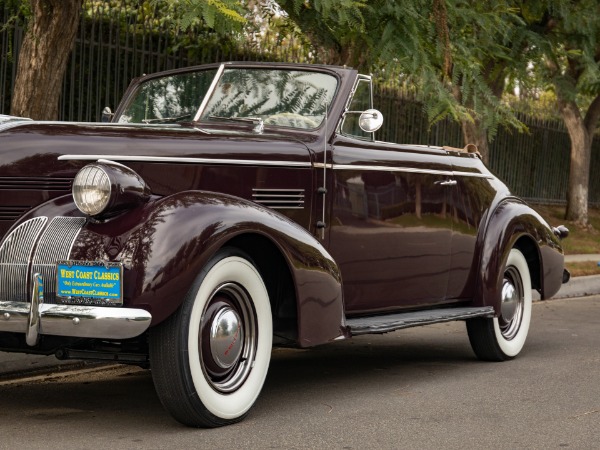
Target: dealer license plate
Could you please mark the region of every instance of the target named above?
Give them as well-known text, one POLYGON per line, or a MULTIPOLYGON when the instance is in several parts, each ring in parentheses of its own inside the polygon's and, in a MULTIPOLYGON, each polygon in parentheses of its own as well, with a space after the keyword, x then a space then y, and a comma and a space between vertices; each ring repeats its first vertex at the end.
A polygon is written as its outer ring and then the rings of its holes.
POLYGON ((58 261, 57 266, 57 285, 56 294, 59 300, 67 300, 74 303, 89 304, 105 304, 118 305, 122 304, 123 285, 122 280, 123 269, 121 263, 112 263, 81 261, 58 261))

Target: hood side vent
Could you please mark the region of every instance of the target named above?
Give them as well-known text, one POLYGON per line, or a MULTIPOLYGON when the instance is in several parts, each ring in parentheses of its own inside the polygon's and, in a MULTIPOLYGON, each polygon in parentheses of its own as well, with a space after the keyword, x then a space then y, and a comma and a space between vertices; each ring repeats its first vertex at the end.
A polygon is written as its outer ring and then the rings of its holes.
POLYGON ((305 201, 305 193, 304 189, 253 189, 252 198, 255 202, 271 209, 303 209, 305 201))
POLYGON ((0 221, 16 221, 20 217, 27 211, 31 208, 28 206, 0 206, 0 221))
POLYGON ((0 177, 0 190, 33 190, 40 191, 38 190, 53 191, 70 191, 73 178, 61 178, 39 177, 0 177))

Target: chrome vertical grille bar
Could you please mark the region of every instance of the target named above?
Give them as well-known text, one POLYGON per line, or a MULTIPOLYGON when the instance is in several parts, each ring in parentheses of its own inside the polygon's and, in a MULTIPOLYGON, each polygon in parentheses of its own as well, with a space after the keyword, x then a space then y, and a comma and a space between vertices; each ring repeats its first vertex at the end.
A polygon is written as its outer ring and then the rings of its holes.
POLYGON ((44 285, 44 301, 47 303, 55 303, 56 293, 56 280, 55 265, 58 260, 68 260, 73 243, 84 224, 86 219, 82 217, 55 217, 48 226, 41 237, 33 258, 31 273, 38 273, 42 276, 44 285))
POLYGON ((31 259, 35 244, 43 228, 47 222, 48 218, 42 216, 25 221, 12 231, 6 238, 0 248, 0 300, 6 300, 24 302, 28 302, 27 277, 29 264, 31 259))

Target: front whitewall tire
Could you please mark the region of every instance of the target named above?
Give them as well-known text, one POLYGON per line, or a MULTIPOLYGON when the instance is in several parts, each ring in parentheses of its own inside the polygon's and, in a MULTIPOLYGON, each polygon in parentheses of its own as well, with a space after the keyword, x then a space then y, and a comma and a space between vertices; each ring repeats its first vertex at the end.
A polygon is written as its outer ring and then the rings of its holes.
POLYGON ((195 281, 179 310, 164 322, 152 329, 149 337, 152 374, 157 393, 163 405, 175 419, 186 425, 200 427, 216 427, 231 424, 243 419, 255 402, 264 384, 271 358, 273 327, 269 295, 261 276, 247 255, 234 248, 225 248, 220 251, 208 262, 195 281))
POLYGON ((190 325, 188 338, 189 358, 189 366, 194 386, 204 406, 214 415, 223 419, 235 419, 245 414, 255 402, 263 386, 268 370, 272 345, 272 326, 271 311, 268 294, 262 279, 255 268, 246 260, 239 257, 229 257, 220 261, 209 271, 196 295, 190 319, 190 325), (207 380, 201 364, 200 351, 198 337, 200 333, 200 325, 204 309, 214 292, 220 286, 234 279, 244 287, 254 304, 258 330, 255 359, 251 370, 243 385, 233 393, 225 394, 216 391, 207 380))

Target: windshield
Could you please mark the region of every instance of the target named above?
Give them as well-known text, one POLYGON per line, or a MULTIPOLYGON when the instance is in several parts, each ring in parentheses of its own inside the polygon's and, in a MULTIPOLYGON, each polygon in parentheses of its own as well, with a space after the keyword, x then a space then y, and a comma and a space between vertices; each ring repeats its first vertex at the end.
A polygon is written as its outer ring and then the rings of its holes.
MULTIPOLYGON (((337 86, 337 79, 329 74, 307 71, 282 69, 226 68, 219 79, 199 119, 202 122, 245 119, 260 120, 266 125, 311 129, 319 127, 324 119, 326 110, 333 99, 337 86)), ((210 88, 217 69, 179 74, 149 80, 139 87, 133 98, 117 120, 122 123, 166 123, 189 122, 193 120, 210 88)))
POLYGON ((217 69, 186 73, 151 79, 143 83, 137 90, 134 96, 118 119, 118 123, 171 123, 192 121, 202 101, 208 90, 217 71, 217 69))

